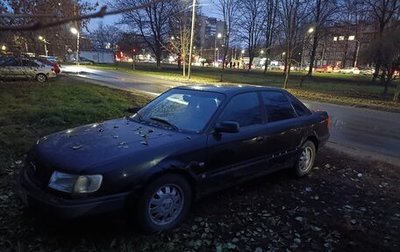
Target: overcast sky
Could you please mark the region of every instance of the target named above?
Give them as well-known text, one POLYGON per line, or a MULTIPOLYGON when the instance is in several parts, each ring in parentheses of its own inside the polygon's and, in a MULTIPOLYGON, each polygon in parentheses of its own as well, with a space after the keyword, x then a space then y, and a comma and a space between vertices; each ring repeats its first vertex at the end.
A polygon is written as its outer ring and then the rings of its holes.
MULTIPOLYGON (((103 24, 113 24, 119 20, 120 19, 120 15, 114 15, 112 16, 107 16, 103 18, 101 18, 91 19, 88 28, 90 30, 96 29, 100 22, 103 22, 103 24)), ((213 4, 211 0, 201 0, 199 1, 202 7, 202 13, 208 16, 214 17, 218 17, 219 16, 216 9, 213 5, 213 4)), ((99 7, 106 5, 108 0, 88 0, 86 1, 95 3, 98 2, 100 6, 99 7)))

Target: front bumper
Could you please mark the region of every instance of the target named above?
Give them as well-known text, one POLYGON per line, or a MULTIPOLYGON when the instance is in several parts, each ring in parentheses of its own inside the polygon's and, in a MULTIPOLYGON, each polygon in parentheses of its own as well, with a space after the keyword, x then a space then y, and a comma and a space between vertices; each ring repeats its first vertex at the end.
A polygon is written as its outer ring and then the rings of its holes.
POLYGON ((22 172, 20 179, 21 190, 20 191, 22 200, 28 205, 43 212, 51 215, 54 217, 62 219, 72 219, 85 216, 101 214, 118 211, 122 209, 126 206, 129 194, 128 192, 92 198, 67 199, 54 195, 49 192, 45 191, 33 182, 29 177, 26 171, 22 172))

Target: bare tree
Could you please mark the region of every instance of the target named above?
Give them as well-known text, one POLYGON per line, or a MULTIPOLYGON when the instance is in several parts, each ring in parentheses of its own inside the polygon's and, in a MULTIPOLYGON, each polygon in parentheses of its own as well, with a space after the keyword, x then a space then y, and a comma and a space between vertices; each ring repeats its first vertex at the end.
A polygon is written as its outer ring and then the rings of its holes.
MULTIPOLYGON (((366 3, 369 7, 372 15, 376 21, 378 25, 378 35, 381 39, 385 30, 392 19, 394 17, 398 14, 400 7, 400 1, 396 0, 366 0, 366 3)), ((373 82, 378 76, 380 67, 384 59, 378 53, 375 62, 375 71, 373 77, 373 82)), ((380 48, 375 48, 378 50, 380 48)))
POLYGON ((105 25, 101 22, 100 22, 97 28, 91 32, 90 33, 90 38, 97 48, 102 49, 114 49, 116 46, 121 37, 122 33, 122 32, 118 27, 111 25, 105 25))
MULTIPOLYGON (((75 44, 76 39, 71 36, 70 25, 63 24, 57 27, 49 26, 44 29, 39 30, 33 29, 9 30, 8 28, 26 27, 36 23, 44 24, 48 20, 61 19, 83 14, 94 9, 95 5, 80 1, 66 0, 55 1, 41 0, 32 1, 22 0, 7 0, 2 3, 6 8, 7 13, 0 14, 0 40, 5 39, 5 43, 9 45, 10 50, 17 54, 22 53, 33 52, 37 54, 47 54, 43 44, 45 43, 49 53, 62 57, 65 55, 67 47, 75 44), (2 29, 1 25, 7 25, 7 29, 2 29), (39 36, 46 40, 38 41, 39 36)), ((83 28, 86 24, 87 20, 73 24, 74 26, 83 28)))
POLYGON ((277 14, 278 6, 278 0, 267 0, 266 7, 266 13, 265 34, 265 51, 267 60, 266 60, 264 68, 264 73, 266 73, 268 66, 268 59, 270 56, 271 51, 273 43, 274 43, 274 39, 276 35, 277 14))
POLYGON ((121 23, 126 24, 135 32, 141 34, 149 47, 155 55, 157 63, 157 67, 161 67, 161 58, 164 45, 167 42, 170 31, 169 21, 171 16, 174 14, 174 0, 167 0, 159 2, 155 2, 150 0, 117 0, 112 3, 113 8, 123 9, 132 6, 145 6, 145 7, 131 11, 124 12, 122 15, 121 23))
POLYGON ((259 10, 265 10, 265 0, 242 0, 239 7, 240 21, 239 30, 240 28, 240 36, 243 38, 246 45, 249 56, 249 70, 251 70, 253 60, 255 56, 256 50, 261 44, 263 37, 264 28, 265 22, 265 12, 259 10))
MULTIPOLYGON (((379 37, 370 44, 363 53, 373 61, 379 56, 381 60, 380 71, 381 81, 384 85, 384 94, 387 94, 388 88, 391 83, 396 77, 395 72, 399 70, 400 66, 400 29, 388 32, 384 32, 381 37, 379 37)), ((400 89, 400 85, 398 82, 396 91, 394 96, 393 101, 399 101, 400 89)))
POLYGON ((323 29, 328 25, 328 22, 333 22, 330 19, 338 8, 337 1, 333 0, 314 0, 311 7, 312 19, 313 17, 312 23, 313 29, 312 44, 308 74, 308 76, 311 76, 314 67, 316 52, 320 40, 323 33, 323 29))
POLYGON ((189 53, 190 40, 191 18, 190 5, 189 1, 183 1, 177 3, 174 7, 174 15, 171 16, 170 23, 170 36, 169 40, 170 44, 170 47, 166 46, 172 52, 178 54, 178 68, 180 68, 182 63, 182 75, 186 77, 186 60, 189 53))
POLYGON ((232 37, 232 33, 234 28, 237 23, 238 18, 237 14, 238 14, 239 1, 237 0, 218 0, 216 4, 218 9, 221 14, 223 18, 224 24, 224 30, 225 32, 224 37, 223 46, 225 49, 223 52, 223 61, 222 68, 226 67, 225 66, 225 63, 227 59, 227 54, 229 50, 230 44, 232 37))
POLYGON ((299 0, 283 0, 279 2, 279 15, 280 19, 281 27, 284 37, 285 58, 285 62, 284 79, 283 88, 287 88, 288 80, 292 63, 294 52, 299 43, 300 37, 300 31, 306 18, 308 14, 308 2, 299 0))

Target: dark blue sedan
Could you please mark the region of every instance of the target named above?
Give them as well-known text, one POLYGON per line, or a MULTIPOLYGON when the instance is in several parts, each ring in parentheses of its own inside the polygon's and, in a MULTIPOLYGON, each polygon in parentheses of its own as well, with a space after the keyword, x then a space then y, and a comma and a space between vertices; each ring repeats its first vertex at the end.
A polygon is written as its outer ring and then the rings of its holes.
POLYGON ((28 155, 27 164, 21 176, 21 184, 24 189, 24 198, 29 205, 62 218, 73 218, 125 209, 136 218, 143 229, 150 232, 168 230, 177 226, 184 220, 194 199, 214 191, 231 186, 236 183, 270 173, 281 169, 290 168, 299 176, 304 176, 311 171, 317 151, 329 138, 328 123, 329 118, 326 112, 312 112, 291 94, 282 89, 253 86, 207 86, 178 87, 167 91, 129 117, 91 124, 59 132, 39 139, 28 155))

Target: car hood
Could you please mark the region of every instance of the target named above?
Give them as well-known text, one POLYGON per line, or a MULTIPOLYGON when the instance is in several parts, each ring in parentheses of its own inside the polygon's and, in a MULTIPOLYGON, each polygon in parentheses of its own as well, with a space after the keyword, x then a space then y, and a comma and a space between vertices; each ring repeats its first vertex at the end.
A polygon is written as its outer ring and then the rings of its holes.
POLYGON ((156 155, 153 151, 159 147, 168 144, 176 144, 179 140, 190 139, 187 135, 182 133, 141 124, 130 120, 127 118, 122 118, 83 126, 55 133, 51 135, 39 139, 32 152, 40 162, 59 170, 77 174, 84 172, 93 172, 92 168, 109 163, 124 156, 129 156, 131 160, 143 158, 143 154, 149 155, 149 153, 156 155))

